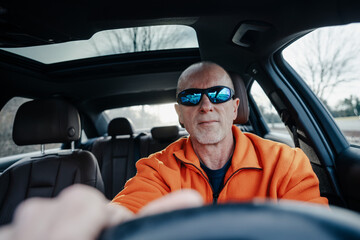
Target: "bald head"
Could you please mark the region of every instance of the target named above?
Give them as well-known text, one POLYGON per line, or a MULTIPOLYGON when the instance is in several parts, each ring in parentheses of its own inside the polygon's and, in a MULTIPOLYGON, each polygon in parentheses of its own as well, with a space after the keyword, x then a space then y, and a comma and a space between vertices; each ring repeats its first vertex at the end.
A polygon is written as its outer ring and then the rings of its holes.
POLYGON ((200 62, 192 65, 183 71, 179 78, 177 88, 177 94, 183 90, 188 88, 196 82, 204 85, 204 86, 212 82, 216 85, 224 85, 234 89, 232 81, 227 72, 220 66, 214 63, 210 62, 200 62))
MULTIPOLYGON (((228 146, 232 146, 233 137, 232 132, 232 124, 237 115, 237 111, 239 104, 239 99, 229 97, 225 102, 213 102, 208 90, 207 92, 194 90, 194 95, 201 95, 194 105, 175 104, 175 109, 179 117, 179 121, 186 129, 190 135, 191 142, 195 151, 199 150, 207 146, 218 146, 222 145, 226 148, 228 146), (205 93, 207 97, 203 97, 205 93)), ((234 89, 234 87, 231 79, 227 72, 220 66, 211 62, 201 62, 192 65, 183 72, 179 78, 177 91, 178 93, 187 89, 209 89, 218 86, 223 86, 234 89)))

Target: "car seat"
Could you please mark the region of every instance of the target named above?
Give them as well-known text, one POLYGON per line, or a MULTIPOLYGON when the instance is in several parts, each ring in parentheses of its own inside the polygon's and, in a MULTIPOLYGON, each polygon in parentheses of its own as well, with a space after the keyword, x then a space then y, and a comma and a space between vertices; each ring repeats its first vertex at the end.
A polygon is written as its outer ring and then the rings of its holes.
POLYGON ((88 185, 98 189, 103 192, 104 188, 97 161, 93 154, 87 151, 71 149, 69 150, 61 150, 46 154, 44 144, 51 143, 65 143, 72 142, 80 138, 81 128, 79 115, 75 107, 67 102, 60 99, 43 99, 30 101, 25 103, 19 108, 15 117, 13 129, 13 140, 18 146, 37 144, 41 144, 41 151, 37 156, 27 157, 20 160, 6 169, 0 177, 0 225, 11 222, 15 209, 23 200, 33 197, 55 197, 65 188, 75 183, 79 183, 88 185))

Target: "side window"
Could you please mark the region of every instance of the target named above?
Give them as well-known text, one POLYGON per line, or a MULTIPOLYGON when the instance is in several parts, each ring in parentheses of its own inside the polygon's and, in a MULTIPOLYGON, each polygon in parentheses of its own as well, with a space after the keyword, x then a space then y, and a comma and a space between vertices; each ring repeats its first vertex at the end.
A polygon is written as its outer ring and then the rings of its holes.
MULTIPOLYGON (((17 109, 24 103, 32 99, 23 98, 19 97, 15 97, 10 100, 3 108, 0 112, 0 157, 4 157, 23 153, 27 153, 31 152, 40 151, 40 145, 18 146, 13 142, 12 135, 13 124, 15 117, 17 109)), ((46 144, 45 149, 55 148, 59 148, 62 144, 46 144)))
POLYGON ((359 66, 360 60, 360 24, 350 24, 350 25, 322 28, 314 31, 301 38, 286 48, 283 52, 284 58, 307 84, 317 96, 332 115, 337 124, 350 144, 360 146, 360 70, 359 66))
POLYGON ((257 105, 262 116, 265 121, 271 132, 277 134, 284 135, 285 138, 289 137, 289 140, 291 140, 290 136, 284 124, 281 120, 277 112, 269 99, 263 90, 260 86, 257 81, 254 81, 254 82, 251 87, 250 93, 252 96, 257 105))

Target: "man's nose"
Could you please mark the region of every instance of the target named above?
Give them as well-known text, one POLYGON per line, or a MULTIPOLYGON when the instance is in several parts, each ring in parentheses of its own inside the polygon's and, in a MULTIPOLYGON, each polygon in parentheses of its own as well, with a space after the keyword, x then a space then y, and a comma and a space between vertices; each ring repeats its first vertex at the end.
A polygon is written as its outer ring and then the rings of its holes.
POLYGON ((207 96, 204 94, 201 100, 200 105, 200 111, 205 113, 213 110, 213 105, 207 96))

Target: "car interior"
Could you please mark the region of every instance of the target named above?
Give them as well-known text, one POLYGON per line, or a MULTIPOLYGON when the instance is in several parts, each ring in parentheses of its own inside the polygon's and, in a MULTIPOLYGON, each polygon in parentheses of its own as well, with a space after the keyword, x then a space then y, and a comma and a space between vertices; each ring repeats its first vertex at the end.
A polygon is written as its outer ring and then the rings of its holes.
POLYGON ((360 22, 360 2, 355 0, 286 1, 282 0, 226 1, 182 1, 178 2, 150 1, 123 2, 119 1, 71 1, 15 1, 5 0, 0 3, 0 77, 0 110, 14 97, 30 99, 17 110, 14 123, 11 127, 13 141, 17 146, 56 143, 61 147, 55 150, 41 148, 41 153, 16 154, 0 158, 0 225, 11 222, 15 208, 23 200, 34 196, 55 197, 66 187, 76 183, 82 183, 98 189, 110 200, 123 189, 125 182, 136 174, 136 161, 163 149, 172 142, 189 134, 178 124, 151 127, 146 129, 137 129, 127 116, 109 118, 104 112, 113 109, 134 106, 175 103, 177 80, 183 70, 191 64, 201 61, 211 61, 223 66, 233 80, 236 96, 240 98, 239 115, 234 122, 243 132, 250 132, 267 139, 301 148, 309 158, 314 171, 319 178, 321 195, 328 198, 330 206, 339 207, 356 212, 360 212, 360 147, 349 143, 325 107, 284 59, 281 52, 287 45, 318 28, 360 22), (194 29, 198 46, 172 49, 151 49, 129 52, 61 60, 48 63, 36 59, 53 53, 42 46, 56 46, 63 43, 74 42, 80 45, 81 41, 90 39, 99 31, 165 25, 182 25, 194 29), (286 136, 274 134, 267 125, 258 105, 250 91, 255 81, 259 84, 271 102, 287 131, 286 136), (33 57, 33 49, 39 49, 33 57))

